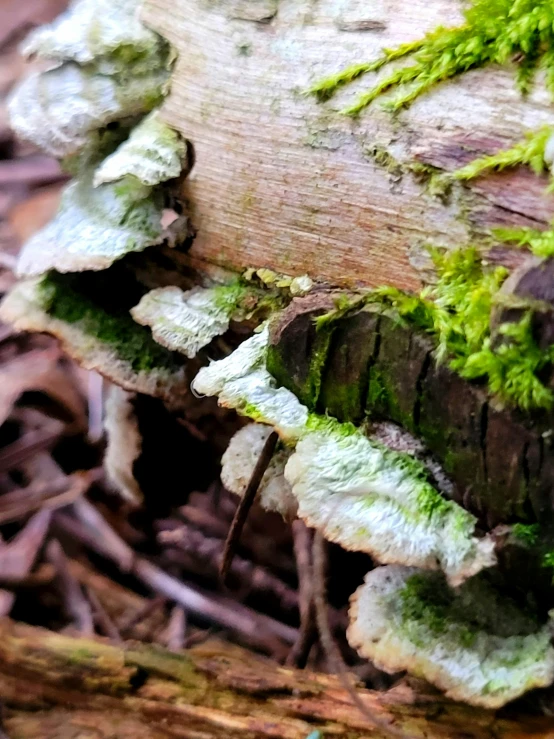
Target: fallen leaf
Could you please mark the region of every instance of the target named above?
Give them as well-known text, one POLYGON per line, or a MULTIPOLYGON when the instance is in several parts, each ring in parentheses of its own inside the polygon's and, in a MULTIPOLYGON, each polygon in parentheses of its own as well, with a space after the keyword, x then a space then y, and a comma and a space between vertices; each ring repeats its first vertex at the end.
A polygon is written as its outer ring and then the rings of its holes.
POLYGON ((0 368, 0 426, 8 418, 15 404, 24 392, 40 392, 46 394, 65 410, 74 421, 78 428, 86 428, 86 411, 84 401, 74 385, 69 379, 68 375, 59 365, 58 361, 59 355, 58 351, 45 351, 35 350, 19 356, 0 368))

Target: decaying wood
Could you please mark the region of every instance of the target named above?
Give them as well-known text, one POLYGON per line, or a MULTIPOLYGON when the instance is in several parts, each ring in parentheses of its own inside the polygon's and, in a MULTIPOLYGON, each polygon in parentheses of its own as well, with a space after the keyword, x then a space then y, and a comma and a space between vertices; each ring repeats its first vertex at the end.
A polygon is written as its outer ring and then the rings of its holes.
POLYGON ((526 170, 484 177, 469 189, 455 187, 448 204, 426 193, 424 186, 405 170, 415 160, 450 172, 480 154, 493 152, 521 139, 523 132, 554 121, 554 113, 549 94, 540 86, 524 101, 516 88, 511 68, 490 68, 469 72, 454 82, 440 86, 395 119, 377 103, 354 121, 335 112, 376 79, 372 74, 343 89, 338 95, 322 105, 303 93, 314 83, 350 65, 377 58, 381 49, 417 39, 438 25, 459 24, 461 4, 443 0, 416 0, 409 4, 386 0, 368 5, 364 0, 280 0, 239 0, 229 3, 199 3, 194 0, 146 0, 144 18, 175 45, 179 55, 164 115, 194 146, 197 162, 185 186, 197 234, 191 255, 233 268, 265 267, 291 274, 305 273, 338 284, 417 286, 424 245, 430 242, 449 245, 464 243, 493 225, 539 225, 550 220, 554 207, 554 197, 544 194, 544 181, 526 170))
MULTIPOLYGON (((367 413, 369 396, 371 418, 395 422, 418 436, 435 456, 455 484, 455 498, 491 526, 519 517, 532 516, 544 523, 551 522, 554 509, 552 490, 554 477, 552 449, 549 430, 552 426, 552 414, 545 412, 528 413, 495 407, 483 386, 466 381, 444 363, 438 365, 433 355, 436 347, 428 335, 369 305, 334 322, 328 329, 332 336, 326 345, 327 352, 317 366, 318 378, 309 377, 313 363, 314 348, 312 338, 315 330, 310 319, 313 311, 311 300, 296 299, 283 313, 272 335, 269 358, 273 373, 279 382, 299 395, 307 381, 321 387, 315 409, 347 421, 359 421, 367 413), (285 339, 290 335, 295 337, 294 345, 285 339)), ((539 566, 539 579, 546 575, 539 566)))
MULTIPOLYGON (((284 668, 217 640, 178 654, 157 647, 132 643, 114 646, 98 640, 75 638, 4 620, 0 625, 0 689, 5 709, 5 728, 10 736, 39 736, 43 739, 58 739, 81 736, 92 730, 99 739, 116 736, 120 739, 180 737, 184 739, 276 738, 283 739, 304 739, 316 729, 325 737, 385 737, 355 709, 335 677, 284 668)), ((516 739, 523 736, 545 739, 552 736, 552 719, 518 715, 517 722, 486 711, 453 703, 436 694, 422 691, 416 692, 404 683, 384 694, 358 688, 359 699, 389 726, 417 737, 450 738, 462 735, 468 739, 516 739)))

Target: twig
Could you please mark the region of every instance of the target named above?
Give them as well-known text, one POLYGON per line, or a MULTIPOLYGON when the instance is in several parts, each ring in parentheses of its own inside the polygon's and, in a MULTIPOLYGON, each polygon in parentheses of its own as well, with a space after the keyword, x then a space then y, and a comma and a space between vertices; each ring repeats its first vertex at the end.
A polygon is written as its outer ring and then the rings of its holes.
POLYGON ((312 538, 311 533, 302 520, 298 519, 292 522, 293 543, 298 575, 298 595, 300 618, 300 634, 287 657, 286 664, 292 666, 305 667, 310 650, 315 640, 317 632, 314 616, 313 589, 313 576, 311 556, 312 538))
POLYGON ((322 647, 331 670, 335 673, 354 704, 366 719, 377 728, 381 729, 388 734, 403 739, 416 739, 400 731, 375 715, 362 700, 353 686, 349 672, 331 632, 328 619, 326 595, 326 543, 320 532, 316 531, 314 537, 312 550, 313 572, 313 594, 316 619, 322 647))
POLYGON ((7 471, 21 464, 39 452, 51 448, 60 439, 64 432, 56 425, 55 430, 47 429, 34 430, 29 432, 16 441, 6 446, 0 452, 0 472, 7 471))
POLYGON ((69 476, 64 476, 45 485, 44 483, 32 484, 27 487, 7 493, 0 498, 0 524, 16 521, 37 510, 52 510, 68 505, 86 492, 94 477, 88 472, 79 472, 69 476))
POLYGON ((103 424, 103 396, 104 378, 98 373, 91 370, 88 374, 87 391, 88 417, 88 440, 92 443, 98 443, 102 438, 104 433, 103 424))
POLYGON ((109 615, 104 608, 93 589, 89 585, 86 589, 88 597, 93 609, 93 619, 96 624, 108 638, 117 643, 122 643, 123 640, 119 631, 109 615))
POLYGON ((86 500, 82 499, 70 507, 77 517, 77 521, 66 515, 57 512, 55 520, 57 525, 89 548, 117 563, 121 570, 133 574, 154 591, 182 606, 190 613, 233 630, 241 634, 251 643, 266 650, 276 639, 289 644, 294 643, 297 637, 297 630, 262 614, 257 614, 250 609, 229 599, 223 599, 216 596, 209 597, 164 572, 157 566, 135 554, 111 528, 94 507, 86 500))
POLYGON ((260 484, 273 455, 278 439, 278 433, 274 431, 267 438, 253 471, 245 492, 238 505, 225 543, 220 572, 220 579, 225 583, 232 563, 236 548, 249 512, 254 501, 260 484))
MULTIPOLYGON (((198 530, 186 525, 182 525, 177 529, 170 531, 163 531, 158 534, 157 539, 162 544, 174 545, 187 554, 193 559, 191 570, 196 571, 195 561, 203 568, 203 574, 217 576, 223 548, 223 542, 219 539, 207 536, 198 530)), ((287 611, 297 610, 298 604, 298 597, 297 592, 266 568, 241 557, 235 555, 228 573, 239 582, 243 590, 252 590, 271 593, 274 597, 278 599, 283 609, 287 611)))
POLYGON ((177 605, 172 609, 167 626, 160 636, 160 640, 166 645, 169 650, 176 651, 182 650, 185 642, 187 621, 186 616, 186 612, 182 606, 177 605))
POLYGON ((105 609, 110 615, 123 637, 137 639, 143 641, 150 641, 153 633, 165 626, 164 614, 155 610, 151 611, 149 615, 143 615, 142 620, 136 626, 131 626, 128 633, 124 636, 119 624, 129 621, 131 617, 138 613, 144 613, 145 606, 150 606, 153 600, 148 600, 95 570, 88 563, 71 559, 68 563, 71 574, 82 586, 87 586, 92 588, 105 609))
MULTIPOLYGON (((29 573, 46 536, 49 527, 51 515, 49 511, 41 511, 33 516, 24 528, 7 544, 1 543, 0 548, 0 576, 21 577, 29 573)), ((0 616, 9 615, 15 599, 14 593, 4 590, 0 590, 0 616)))
POLYGON ((155 611, 163 607, 167 600, 164 596, 157 596, 148 600, 143 607, 118 624, 119 631, 124 638, 136 625, 145 620, 155 611))
POLYGON ((78 632, 84 635, 92 635, 94 631, 93 617, 89 603, 84 596, 80 585, 70 572, 67 558, 60 544, 56 539, 51 539, 46 548, 46 559, 54 566, 56 573, 55 583, 62 598, 66 615, 71 619, 78 632))
POLYGON ((116 561, 123 572, 131 572, 135 557, 135 553, 112 528, 96 508, 84 498, 75 502, 71 507, 79 522, 84 525, 88 533, 93 536, 101 553, 116 561))
POLYGON ((17 592, 23 590, 32 590, 50 585, 53 581, 55 576, 55 571, 53 567, 45 564, 40 566, 36 572, 21 577, 6 575, 0 575, 0 589, 8 590, 17 592))

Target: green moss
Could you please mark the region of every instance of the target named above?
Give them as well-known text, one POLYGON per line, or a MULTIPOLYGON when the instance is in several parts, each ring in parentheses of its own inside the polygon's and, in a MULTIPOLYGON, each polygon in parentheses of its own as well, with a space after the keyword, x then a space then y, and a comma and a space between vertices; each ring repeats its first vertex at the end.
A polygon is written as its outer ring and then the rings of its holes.
POLYGON ((326 382, 325 386, 320 394, 319 401, 320 406, 329 412, 343 420, 359 422, 362 418, 364 414, 365 403, 364 390, 360 382, 347 384, 345 383, 339 383, 332 377, 330 382, 326 382))
POLYGON ((451 367, 463 377, 470 380, 483 379, 487 381, 489 390, 503 402, 527 410, 534 408, 551 408, 554 401, 553 392, 540 378, 554 360, 554 347, 541 351, 533 334, 531 305, 518 323, 508 323, 499 327, 498 332, 503 340, 494 344, 491 339, 490 323, 493 306, 503 300, 499 291, 508 273, 503 267, 488 268, 475 248, 470 247, 447 253, 432 252, 438 276, 436 284, 424 289, 419 296, 407 295, 395 289, 387 288, 373 292, 374 298, 396 310, 409 324, 434 336, 437 342, 436 356, 439 361, 448 361, 451 367))
POLYGON ((493 235, 500 241, 519 247, 528 249, 536 256, 540 258, 549 258, 554 256, 554 228, 549 228, 543 231, 533 229, 525 227, 523 228, 499 228, 493 229, 493 235))
POLYGON ((404 622, 417 622, 424 623, 429 630, 435 635, 443 634, 447 630, 453 599, 453 594, 444 587, 439 587, 433 578, 416 574, 408 579, 400 594, 402 607, 401 617, 404 622))
POLYGON ((474 0, 465 12, 465 23, 453 28, 438 27, 420 40, 386 51, 375 61, 355 65, 313 86, 311 92, 321 100, 327 100, 342 86, 365 74, 376 71, 395 60, 410 57, 410 63, 395 69, 357 99, 354 104, 344 111, 347 115, 357 115, 376 99, 393 89, 399 93, 387 106, 394 111, 409 105, 420 96, 441 82, 459 75, 471 69, 495 63, 502 64, 518 59, 517 81, 523 94, 530 88, 536 68, 541 65, 546 71, 546 82, 549 89, 554 91, 554 9, 548 0, 474 0))
POLYGON ((539 176, 549 169, 544 157, 547 143, 553 133, 552 127, 544 127, 537 131, 528 133, 524 141, 519 142, 514 146, 506 150, 501 151, 496 154, 479 158, 474 160, 464 167, 454 172, 451 177, 460 180, 470 180, 494 170, 498 171, 519 166, 529 166, 539 176))
MULTIPOLYGON (((78 276, 50 272, 42 280, 39 286, 39 294, 42 308, 52 317, 72 324, 77 324, 83 332, 110 346, 122 360, 127 361, 135 372, 152 370, 156 368, 177 369, 179 365, 174 355, 154 341, 148 329, 135 323, 128 312, 120 311, 113 313, 108 312, 90 298, 80 293, 78 289, 78 276)), ((103 290, 99 283, 99 294, 103 290)))
POLYGON ((361 432, 352 423, 346 422, 343 423, 334 418, 313 413, 309 413, 308 420, 306 426, 306 430, 319 431, 332 434, 337 436, 348 437, 361 432))
MULTIPOLYGON (((466 582, 456 591, 450 589, 440 574, 426 573, 410 576, 399 594, 401 623, 416 646, 427 647, 429 635, 437 637, 446 635, 459 645, 468 648, 474 645, 479 634, 488 634, 501 637, 531 634, 536 630, 538 624, 536 614, 527 609, 522 609, 512 600, 504 597, 481 575, 466 582)), ((507 659, 513 665, 525 656, 519 650, 512 656, 501 655, 501 660, 507 659)))
POLYGON ((368 388, 366 406, 370 413, 378 417, 391 418, 408 430, 413 431, 413 418, 402 409, 398 393, 386 372, 374 366, 370 367, 368 388))
POLYGON ((554 570, 554 550, 545 553, 542 558, 542 567, 547 568, 554 570))
POLYGON ((513 525, 511 530, 514 537, 519 541, 527 546, 531 547, 537 544, 539 538, 540 528, 539 524, 529 524, 517 523, 513 525))

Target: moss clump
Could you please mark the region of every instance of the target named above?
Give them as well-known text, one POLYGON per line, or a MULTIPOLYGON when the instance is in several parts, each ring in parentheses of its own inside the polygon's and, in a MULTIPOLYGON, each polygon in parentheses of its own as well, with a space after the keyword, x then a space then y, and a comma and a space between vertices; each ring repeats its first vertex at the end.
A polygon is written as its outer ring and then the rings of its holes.
MULTIPOLYGON (((79 275, 62 275, 56 272, 50 272, 41 281, 38 289, 42 307, 51 317, 73 324, 78 324, 80 329, 86 334, 94 337, 112 348, 121 360, 127 361, 135 372, 152 370, 158 368, 177 370, 179 363, 175 355, 162 347, 153 340, 148 329, 135 323, 127 311, 121 310, 108 312, 91 298, 79 291, 79 275)), ((100 279, 98 285, 98 295, 102 296, 103 288, 100 279)))
POLYGON ((542 567, 547 568, 554 570, 554 550, 545 553, 542 558, 542 567))
POLYGON ((523 248, 528 249, 533 254, 539 258, 546 259, 554 256, 554 227, 541 231, 525 227, 526 228, 497 228, 493 230, 493 234, 499 241, 523 248))
POLYGON ((340 87, 369 72, 375 71, 397 59, 410 58, 411 63, 396 69, 369 90, 358 97, 355 103, 344 111, 348 115, 357 115, 378 97, 391 90, 399 90, 399 95, 388 104, 392 110, 397 110, 410 104, 421 95, 442 81, 455 77, 471 69, 495 63, 502 64, 518 59, 517 82, 523 93, 528 92, 538 65, 546 69, 546 82, 549 89, 554 92, 554 8, 549 0, 474 0, 465 12, 465 21, 461 26, 450 28, 439 27, 420 40, 384 52, 382 56, 372 62, 358 64, 316 84, 310 91, 320 99, 328 99, 340 87))
POLYGON ((518 607, 515 602, 503 597, 487 583, 486 579, 480 576, 464 583, 458 591, 450 590, 440 574, 415 574, 408 578, 400 594, 400 617, 413 642, 418 645, 420 638, 425 641, 421 644, 426 646, 429 633, 436 637, 447 634, 462 646, 468 648, 474 644, 479 634, 488 634, 500 637, 507 637, 517 634, 522 635, 532 633, 537 627, 537 620, 535 615, 518 607))
POLYGON ((467 165, 453 173, 453 178, 465 181, 470 180, 492 171, 498 171, 519 166, 529 166, 538 176, 544 173, 549 169, 544 157, 547 144, 553 133, 552 127, 543 127, 537 131, 528 133, 524 140, 509 149, 500 151, 496 154, 475 159, 467 165))
POLYGON ((529 547, 535 546, 539 541, 540 528, 539 524, 529 524, 517 523, 512 526, 512 534, 521 543, 529 547))
POLYGON ((551 408, 554 401, 554 393, 541 379, 554 360, 554 346, 542 351, 535 338, 533 332, 531 307, 524 311, 520 322, 502 324, 497 330, 503 341, 492 343, 490 326, 491 312, 494 305, 502 301, 499 291, 508 273, 503 267, 489 268, 475 249, 471 247, 448 253, 433 252, 438 275, 436 284, 423 290, 419 296, 408 295, 395 289, 386 288, 375 292, 373 297, 397 310, 403 320, 433 335, 437 341, 437 359, 449 362, 450 366, 464 378, 472 380, 483 379, 487 381, 489 390, 503 402, 527 410, 535 408, 551 408))

